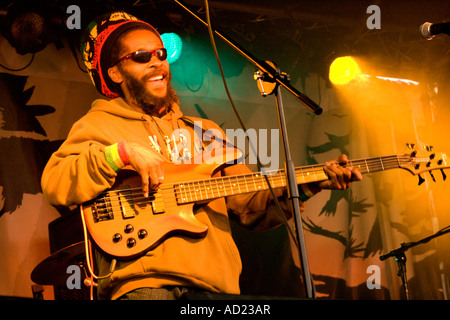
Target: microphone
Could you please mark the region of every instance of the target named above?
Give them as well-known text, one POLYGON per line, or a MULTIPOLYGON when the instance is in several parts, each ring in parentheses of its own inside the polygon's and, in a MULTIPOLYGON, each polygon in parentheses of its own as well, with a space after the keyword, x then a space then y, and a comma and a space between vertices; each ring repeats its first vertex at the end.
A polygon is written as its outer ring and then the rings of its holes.
POLYGON ((431 40, 435 36, 442 33, 449 35, 450 35, 450 22, 441 23, 437 23, 435 24, 428 22, 426 22, 420 26, 420 31, 423 37, 427 39, 427 40, 431 40))

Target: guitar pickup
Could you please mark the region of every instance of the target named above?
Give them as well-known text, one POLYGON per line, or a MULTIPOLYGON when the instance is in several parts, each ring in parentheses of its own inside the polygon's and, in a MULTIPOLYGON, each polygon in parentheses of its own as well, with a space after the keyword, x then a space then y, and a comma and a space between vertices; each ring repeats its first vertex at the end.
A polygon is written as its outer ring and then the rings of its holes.
POLYGON ((156 204, 154 200, 152 203, 152 205, 153 213, 156 214, 161 214, 165 212, 165 211, 164 207, 156 204))
POLYGON ((117 189, 117 193, 118 201, 120 206, 120 210, 122 214, 123 219, 127 219, 135 217, 137 213, 135 208, 134 205, 132 193, 129 186, 122 186, 117 189))
POLYGON ((151 205, 153 213, 154 214, 160 214, 165 213, 164 203, 159 195, 159 198, 156 193, 154 194, 151 193, 150 196, 151 205))

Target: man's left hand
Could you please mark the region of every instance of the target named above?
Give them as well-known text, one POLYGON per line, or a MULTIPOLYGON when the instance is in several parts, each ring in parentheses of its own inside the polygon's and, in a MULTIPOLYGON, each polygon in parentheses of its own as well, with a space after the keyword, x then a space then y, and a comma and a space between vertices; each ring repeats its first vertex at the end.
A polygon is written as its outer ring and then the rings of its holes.
POLYGON ((348 157, 344 154, 343 154, 332 161, 325 164, 324 169, 330 180, 328 180, 317 182, 317 186, 322 189, 333 189, 344 190, 350 187, 352 181, 358 181, 362 180, 362 174, 356 169, 352 167, 346 167, 348 161, 348 157))

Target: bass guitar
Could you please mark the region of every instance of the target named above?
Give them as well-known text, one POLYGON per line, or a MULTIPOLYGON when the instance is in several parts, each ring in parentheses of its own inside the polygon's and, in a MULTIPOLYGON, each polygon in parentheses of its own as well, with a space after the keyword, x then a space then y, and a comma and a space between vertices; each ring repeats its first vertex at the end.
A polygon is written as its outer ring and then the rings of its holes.
MULTIPOLYGON (((80 210, 90 236, 101 250, 110 255, 120 259, 132 258, 153 249, 165 239, 174 234, 196 237, 205 237, 208 227, 196 219, 193 210, 194 204, 203 203, 219 198, 269 189, 266 179, 261 172, 239 175, 210 178, 221 167, 216 164, 183 164, 165 164, 165 183, 161 184, 157 190, 150 193, 149 197, 144 197, 141 188, 141 179, 134 170, 121 170, 113 187, 94 199, 81 205, 80 210)), ((421 156, 415 150, 410 154, 400 154, 352 160, 346 166, 355 168, 365 174, 400 168, 419 176, 419 185, 425 180, 419 174, 429 171, 434 180, 431 170, 441 170, 444 180, 446 177, 444 171, 448 166, 446 154, 440 153, 429 153, 425 156, 421 156)), ((297 184, 328 180, 322 165, 295 167, 297 184)), ((281 188, 286 186, 286 178, 284 170, 279 170, 275 173, 266 175, 273 188, 281 188)))

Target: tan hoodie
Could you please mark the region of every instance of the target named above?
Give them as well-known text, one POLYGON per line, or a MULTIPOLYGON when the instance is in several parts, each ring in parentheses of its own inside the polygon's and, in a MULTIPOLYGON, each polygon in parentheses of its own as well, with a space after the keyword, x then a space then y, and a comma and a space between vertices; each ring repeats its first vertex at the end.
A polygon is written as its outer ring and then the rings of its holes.
MULTIPOLYGON (((215 292, 239 294, 239 278, 242 268, 239 253, 231 235, 228 212, 232 213, 242 225, 255 229, 264 229, 278 225, 281 221, 268 190, 254 193, 217 199, 205 204, 194 207, 195 218, 209 227, 205 237, 198 239, 180 235, 171 236, 154 249, 132 261, 119 261, 112 276, 99 281, 98 294, 100 299, 115 299, 128 292, 140 287, 191 286, 215 292)), ((94 101, 91 110, 82 118, 74 124, 67 139, 51 157, 42 175, 42 189, 47 200, 51 205, 67 206, 83 203, 96 197, 114 184, 117 175, 106 160, 104 152, 106 147, 123 140, 151 147, 149 135, 156 135, 159 142, 163 141, 163 134, 170 136, 175 127, 181 127, 193 133, 193 129, 180 119, 183 115, 178 106, 174 105, 171 111, 161 118, 152 117, 133 110, 121 97, 110 101, 100 99, 94 101)), ((217 174, 221 175, 234 175, 252 172, 244 164, 238 164, 227 167, 217 174)), ((111 259, 96 253, 99 275, 108 274, 111 259)), ((213 121, 198 118, 186 117, 192 121, 201 121, 204 131, 213 128, 222 131, 213 121)), ((285 196, 283 190, 275 189, 277 197, 285 196)), ((283 209, 287 209, 283 200, 283 209)), ((161 145, 163 153, 165 148, 161 145)))

